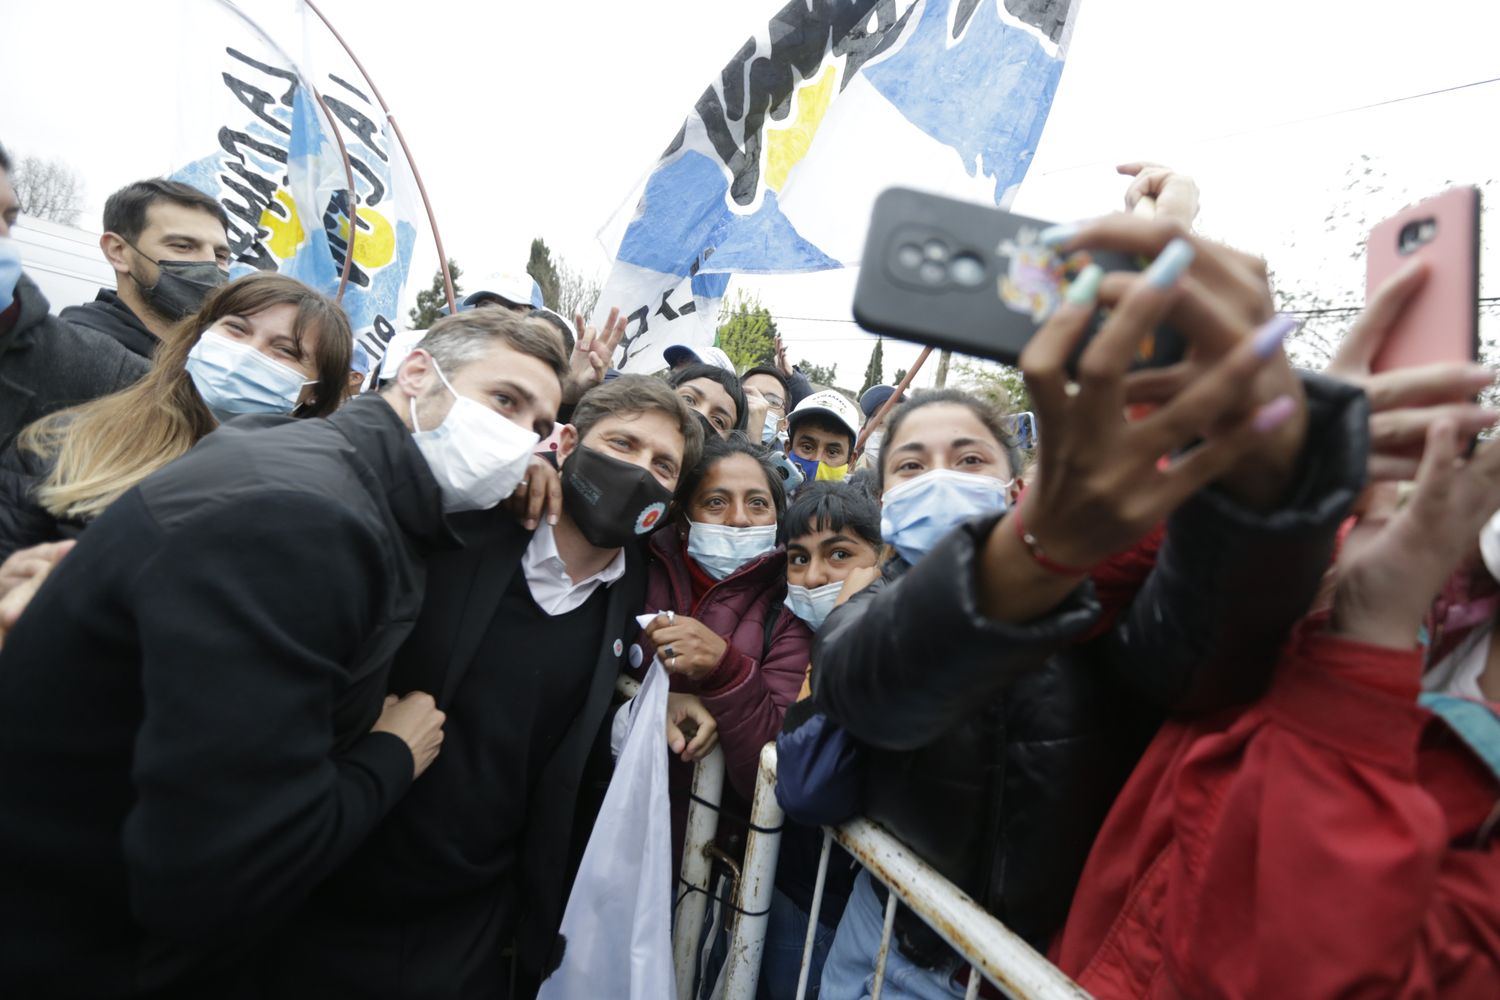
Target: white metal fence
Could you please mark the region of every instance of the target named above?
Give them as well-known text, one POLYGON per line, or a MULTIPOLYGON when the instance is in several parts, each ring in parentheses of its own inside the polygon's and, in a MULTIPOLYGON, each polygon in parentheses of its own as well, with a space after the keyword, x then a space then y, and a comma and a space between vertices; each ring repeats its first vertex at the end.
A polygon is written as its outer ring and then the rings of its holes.
MULTIPOLYGON (((1087 1000, 1087 993, 1020 938, 879 826, 863 818, 825 831, 797 991, 798 1000, 806 996, 810 966, 832 845, 836 841, 889 890, 873 989, 873 1000, 879 1000, 897 905, 904 904, 941 936, 969 965, 967 997, 976 997, 984 978, 1015 1000, 1087 1000)), ((783 813, 775 797, 776 745, 768 744, 762 751, 750 818, 750 831, 729 907, 729 947, 722 979, 724 1000, 753 1000, 756 992, 779 851, 783 813)), ((711 893, 712 856, 724 778, 723 752, 716 750, 695 769, 673 943, 679 1000, 695 997, 700 942, 711 893)))

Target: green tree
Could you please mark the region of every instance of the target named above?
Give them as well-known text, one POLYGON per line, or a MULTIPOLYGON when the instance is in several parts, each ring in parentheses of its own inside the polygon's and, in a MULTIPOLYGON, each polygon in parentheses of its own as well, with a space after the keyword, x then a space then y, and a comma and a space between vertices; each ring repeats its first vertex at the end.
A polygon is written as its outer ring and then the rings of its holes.
MULTIPOLYGON (((444 314, 442 310, 448 305, 442 271, 440 267, 436 272, 430 287, 417 293, 416 306, 409 311, 410 329, 425 330, 444 314)), ((448 267, 453 283, 455 299, 462 296, 459 279, 463 271, 451 257, 448 262, 448 267)))
POLYGON ((542 238, 538 237, 532 241, 529 260, 526 269, 528 274, 535 279, 540 287, 545 305, 554 310, 558 310, 561 281, 557 266, 553 261, 550 250, 542 238))
POLYGON ((862 396, 865 391, 874 386, 883 384, 883 338, 878 337, 877 342, 872 351, 864 377, 864 382, 858 394, 862 396))
POLYGON ((905 378, 907 374, 907 369, 903 368, 898 368, 893 377, 891 384, 898 387, 905 378))
POLYGON ((1031 402, 1020 370, 1011 367, 967 358, 954 361, 953 372, 957 380, 957 386, 982 398, 1002 412, 1023 412, 1031 410, 1031 402))
POLYGON ((804 359, 794 366, 804 374, 813 384, 832 387, 835 381, 837 364, 827 367, 814 364, 804 359))
POLYGON ((736 296, 732 305, 726 302, 721 312, 717 335, 717 344, 728 356, 740 372, 759 365, 773 363, 775 355, 774 343, 778 332, 774 319, 758 298, 741 293, 736 296))

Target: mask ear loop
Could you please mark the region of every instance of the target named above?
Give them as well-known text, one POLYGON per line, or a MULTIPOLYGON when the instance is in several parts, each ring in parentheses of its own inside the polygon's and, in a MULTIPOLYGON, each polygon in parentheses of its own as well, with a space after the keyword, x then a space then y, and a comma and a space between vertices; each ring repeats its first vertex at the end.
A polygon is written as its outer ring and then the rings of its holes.
MULTIPOLYGON (((454 396, 456 401, 460 397, 446 378, 435 358, 432 358, 432 366, 444 386, 454 396)), ((416 397, 411 397, 409 401, 412 424, 415 433, 422 433, 416 414, 416 397)))

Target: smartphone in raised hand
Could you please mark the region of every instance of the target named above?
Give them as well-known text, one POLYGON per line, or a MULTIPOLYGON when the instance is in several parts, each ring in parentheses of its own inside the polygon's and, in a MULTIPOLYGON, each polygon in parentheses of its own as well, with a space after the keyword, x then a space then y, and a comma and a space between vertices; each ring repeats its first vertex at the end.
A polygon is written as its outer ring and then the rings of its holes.
POLYGON ((1373 226, 1367 247, 1367 301, 1386 280, 1415 258, 1427 262, 1426 282, 1415 293, 1372 361, 1373 372, 1445 362, 1473 362, 1479 358, 1478 307, 1480 226, 1480 191, 1475 187, 1463 185, 1426 199, 1373 226))
MULTIPOLYGON (((853 309, 858 324, 870 331, 1015 365, 1027 343, 1061 302, 1071 281, 1091 262, 1109 270, 1140 271, 1149 262, 1121 252, 1083 250, 1062 256, 1037 240, 1049 223, 987 206, 902 188, 891 188, 877 198, 863 254, 853 309)), ((1132 367, 1161 367, 1182 360, 1186 343, 1180 335, 1164 326, 1142 342, 1132 367)))

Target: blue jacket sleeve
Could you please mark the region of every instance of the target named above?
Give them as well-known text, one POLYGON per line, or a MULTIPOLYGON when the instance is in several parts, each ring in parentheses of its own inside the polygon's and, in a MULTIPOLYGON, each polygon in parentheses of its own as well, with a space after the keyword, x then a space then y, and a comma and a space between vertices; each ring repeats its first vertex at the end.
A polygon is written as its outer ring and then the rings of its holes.
POLYGON ((782 731, 776 739, 778 758, 776 796, 787 816, 794 821, 809 825, 837 825, 863 813, 864 754, 849 734, 825 715, 815 710, 811 699, 803 699, 789 708, 782 731))

